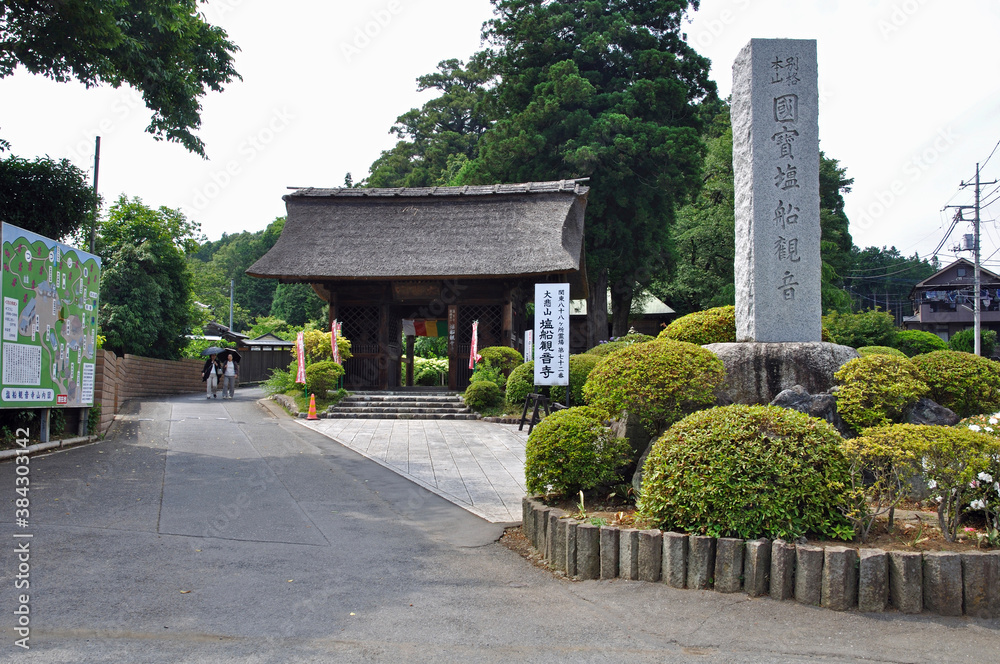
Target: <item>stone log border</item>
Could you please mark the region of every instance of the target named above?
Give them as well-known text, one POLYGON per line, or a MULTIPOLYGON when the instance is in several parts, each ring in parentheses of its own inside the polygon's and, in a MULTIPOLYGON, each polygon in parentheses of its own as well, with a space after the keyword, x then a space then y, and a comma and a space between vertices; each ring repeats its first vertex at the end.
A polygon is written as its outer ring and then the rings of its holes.
POLYGON ((775 540, 747 540, 595 525, 570 518, 567 513, 531 497, 523 498, 523 534, 550 567, 578 580, 619 578, 664 583, 675 588, 706 589, 729 593, 743 592, 752 597, 768 595, 777 600, 790 600, 840 611, 884 612, 894 610, 907 614, 927 613, 989 619, 1000 618, 1000 552, 909 552, 835 546, 823 548, 775 540))

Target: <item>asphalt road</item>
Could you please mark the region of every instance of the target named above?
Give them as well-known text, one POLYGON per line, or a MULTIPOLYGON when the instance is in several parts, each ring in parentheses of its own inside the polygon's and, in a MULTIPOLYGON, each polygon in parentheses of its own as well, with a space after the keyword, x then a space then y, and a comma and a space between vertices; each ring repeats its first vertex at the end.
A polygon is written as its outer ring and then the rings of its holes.
POLYGON ((15 464, 0 463, 0 491, 7 499, 0 520, 0 662, 250 662, 960 662, 995 662, 1000 656, 1000 621, 838 613, 796 604, 625 581, 572 582, 555 578, 496 542, 502 527, 491 525, 256 401, 257 393, 242 389, 232 402, 183 397, 136 405, 110 439, 30 460, 30 523, 26 529, 15 526, 15 464), (30 534, 30 590, 15 589, 18 566, 15 533, 30 534), (30 651, 15 646, 18 596, 30 592, 30 651))

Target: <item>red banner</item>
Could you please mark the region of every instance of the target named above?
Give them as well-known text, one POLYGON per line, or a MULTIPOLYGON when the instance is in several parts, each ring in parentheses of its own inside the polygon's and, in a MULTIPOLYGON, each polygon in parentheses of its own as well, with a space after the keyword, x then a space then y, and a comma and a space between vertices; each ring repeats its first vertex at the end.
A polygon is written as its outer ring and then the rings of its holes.
POLYGON ((469 369, 471 370, 475 368, 475 363, 481 359, 481 355, 478 354, 478 321, 474 321, 472 327, 472 336, 470 352, 469 369))
POLYGON ((300 331, 297 336, 297 356, 298 368, 296 382, 304 385, 306 383, 305 364, 304 332, 300 331))
POLYGON ((333 361, 339 364, 341 363, 339 350, 336 342, 340 325, 335 319, 331 324, 331 348, 333 361))

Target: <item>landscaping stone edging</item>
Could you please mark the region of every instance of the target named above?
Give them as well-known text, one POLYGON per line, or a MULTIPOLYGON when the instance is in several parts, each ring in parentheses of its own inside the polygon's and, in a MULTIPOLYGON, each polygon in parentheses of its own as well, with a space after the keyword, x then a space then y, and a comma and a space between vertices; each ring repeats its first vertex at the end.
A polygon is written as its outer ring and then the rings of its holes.
POLYGON ((54 449, 66 448, 89 443, 98 439, 98 435, 87 435, 89 436, 75 437, 30 445, 25 448, 15 448, 0 450, 0 461, 12 459, 20 455, 32 455, 47 451, 54 449))
POLYGON ((1000 552, 907 552, 838 546, 823 548, 775 540, 746 540, 594 525, 569 518, 569 514, 530 497, 523 498, 523 533, 549 566, 579 580, 618 579, 665 583, 674 588, 709 589, 726 593, 743 592, 752 597, 768 595, 777 600, 790 600, 840 611, 884 612, 893 609, 909 615, 923 611, 940 615, 1000 619, 1000 552))

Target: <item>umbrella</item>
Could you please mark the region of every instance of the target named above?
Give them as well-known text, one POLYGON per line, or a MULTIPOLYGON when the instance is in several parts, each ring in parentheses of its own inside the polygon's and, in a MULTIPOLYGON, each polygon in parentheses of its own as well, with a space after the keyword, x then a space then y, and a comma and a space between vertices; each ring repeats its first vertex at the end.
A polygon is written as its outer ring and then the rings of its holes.
POLYGON ((200 354, 204 356, 217 355, 222 356, 226 353, 230 353, 237 362, 241 361, 241 354, 234 349, 215 347, 214 346, 205 349, 200 354))

